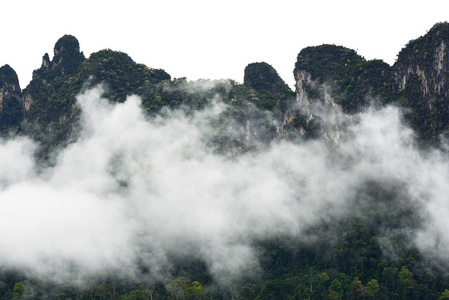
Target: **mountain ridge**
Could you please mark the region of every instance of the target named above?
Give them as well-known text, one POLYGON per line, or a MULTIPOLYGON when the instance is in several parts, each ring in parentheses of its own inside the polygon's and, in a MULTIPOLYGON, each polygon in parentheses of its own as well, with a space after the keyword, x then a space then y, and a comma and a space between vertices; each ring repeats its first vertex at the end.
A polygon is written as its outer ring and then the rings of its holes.
POLYGON ((406 44, 392 67, 381 60, 366 60, 355 51, 341 46, 327 44, 301 49, 294 66, 295 92, 290 89, 272 66, 265 62, 249 63, 244 70, 244 83, 227 80, 172 78, 167 72, 137 63, 127 54, 107 48, 85 57, 75 36, 65 35, 55 43, 53 60, 46 52, 30 83, 21 91, 15 71, 7 65, 0 68, 0 211, 4 246, 0 250, 0 299, 264 299, 449 299, 449 235, 447 229, 449 165, 445 144, 437 144, 448 126, 449 23, 438 23, 425 35, 406 44))
MULTIPOLYGON (((322 98, 323 84, 327 86, 335 104, 348 113, 357 113, 373 103, 384 105, 393 101, 412 111, 405 116, 422 140, 437 144, 439 137, 449 126, 449 120, 446 116, 449 109, 445 100, 449 94, 447 86, 448 58, 448 23, 436 23, 426 34, 408 43, 398 54, 397 60, 392 67, 380 60, 366 60, 354 50, 340 46, 326 44, 302 49, 298 55, 294 70, 296 101, 301 104, 307 96, 309 102, 315 98, 322 98)), ((165 80, 171 80, 171 76, 162 70, 152 69, 140 64, 135 64, 130 57, 107 49, 93 53, 86 59, 80 49, 79 41, 73 36, 65 35, 55 43, 53 58, 51 62, 47 53, 43 56, 41 67, 33 72, 33 79, 22 91, 15 81, 15 98, 21 102, 23 112, 11 114, 13 119, 2 126, 2 132, 36 132, 28 126, 38 120, 42 130, 58 119, 67 118, 69 106, 73 105, 74 97, 86 82, 95 83, 106 82, 109 86, 109 99, 123 101, 126 96, 133 93, 144 97, 144 105, 146 109, 160 107, 167 104, 156 102, 162 97, 157 95, 161 90, 155 87, 165 80), (112 71, 119 65, 130 65, 128 69, 112 71), (127 80, 141 80, 130 84, 127 80), (56 99, 49 102, 45 99, 56 99)), ((255 99, 249 91, 248 99, 252 97, 265 109, 273 111, 290 96, 291 91, 282 79, 274 77, 268 73, 278 73, 266 63, 257 63, 246 66, 243 87, 257 92, 255 99), (256 78, 261 78, 266 74, 278 91, 267 89, 255 83, 256 78), (282 90, 281 94, 274 94, 282 90)), ((295 117, 313 119, 312 115, 303 106, 304 116, 286 109, 285 104, 281 104, 285 115, 279 119, 289 119, 291 125, 295 117)), ((307 125, 294 128, 305 135, 307 125)), ((2 91, 8 91, 8 86, 2 81, 2 91)), ((11 68, 12 76, 18 78, 11 68)), ((6 93, 2 97, 7 98, 6 93)))

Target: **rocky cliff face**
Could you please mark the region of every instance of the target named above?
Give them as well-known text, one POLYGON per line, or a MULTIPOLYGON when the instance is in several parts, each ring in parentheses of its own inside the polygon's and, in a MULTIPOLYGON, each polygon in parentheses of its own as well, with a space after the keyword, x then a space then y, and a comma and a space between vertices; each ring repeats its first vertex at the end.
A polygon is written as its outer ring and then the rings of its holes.
POLYGON ((16 131, 18 130, 23 119, 23 110, 21 102, 22 96, 22 92, 20 88, 19 81, 16 73, 9 65, 5 65, 0 68, 0 133, 5 134, 11 131, 16 131))
MULTIPOLYGON (((438 23, 424 36, 412 41, 402 49, 398 56, 397 62, 391 67, 387 64, 378 60, 367 61, 352 50, 339 46, 327 45, 305 48, 299 53, 294 72, 296 83, 296 99, 302 110, 303 115, 309 120, 314 118, 318 111, 313 112, 311 107, 324 102, 326 91, 331 97, 331 104, 318 109, 332 111, 328 108, 334 106, 334 115, 340 109, 346 113, 353 114, 358 113, 368 106, 383 105, 393 102, 397 102, 407 110, 406 118, 409 123, 416 131, 420 139, 426 142, 437 143, 439 136, 449 128, 449 23, 438 23)), ((336 128, 327 124, 321 128, 336 128)), ((323 129, 325 134, 329 130, 323 129)))
MULTIPOLYGON (((343 112, 350 115, 359 113, 369 106, 382 105, 395 102, 407 109, 406 118, 422 140, 435 142, 449 127, 449 23, 438 23, 427 34, 411 42, 399 53, 397 62, 392 67, 380 60, 367 61, 353 50, 341 46, 325 45, 305 48, 299 53, 294 71, 296 92, 292 92, 273 67, 266 63, 251 63, 245 68, 244 85, 231 84, 223 97, 235 104, 245 100, 266 111, 274 112, 278 119, 277 130, 279 136, 285 137, 291 133, 305 137, 320 135, 338 143, 339 133, 343 112)), ((65 35, 55 43, 53 60, 47 53, 43 56, 41 67, 33 72, 33 79, 22 93, 15 72, 7 65, 0 69, 0 132, 19 130, 34 137, 54 135, 54 141, 66 139, 70 133, 70 121, 74 115, 75 97, 88 80, 91 84, 106 83, 108 90, 106 97, 112 101, 124 101, 128 94, 142 95, 143 108, 154 113, 163 106, 174 106, 194 102, 198 104, 197 97, 184 95, 179 87, 171 93, 166 87, 172 85, 177 86, 180 80, 171 81, 171 76, 162 70, 151 69, 135 62, 125 53, 109 50, 102 50, 85 59, 77 39, 69 35, 65 35)), ((249 142, 259 133, 252 132, 254 119, 242 116, 240 120, 249 142)))
POLYGON ((252 63, 246 66, 244 73, 244 86, 249 89, 260 102, 260 106, 266 109, 271 110, 275 109, 277 106, 281 106, 286 103, 289 99, 293 98, 294 94, 272 66, 265 62, 260 62, 258 63, 252 63))
POLYGON ((21 91, 17 75, 13 69, 9 65, 5 65, 0 68, 0 110, 3 110, 3 101, 10 98, 15 97, 21 97, 21 91))
POLYGON ((294 73, 295 80, 296 84, 295 83, 296 95, 296 100, 298 104, 306 109, 308 114, 310 111, 310 103, 309 103, 307 94, 306 89, 308 88, 312 89, 316 89, 318 85, 318 79, 312 80, 312 75, 308 72, 305 70, 296 70, 294 73))
POLYGON ((356 97, 351 94, 352 101, 347 101, 348 94, 356 88, 360 88, 359 79, 354 73, 361 66, 364 61, 355 51, 340 46, 330 45, 323 45, 315 47, 309 47, 304 49, 299 53, 295 67, 294 74, 296 82, 295 86, 296 90, 296 102, 299 109, 294 118, 298 120, 299 131, 302 135, 306 135, 312 131, 315 131, 313 136, 318 134, 335 143, 339 143, 339 121, 342 111, 351 112, 359 112, 366 101, 366 97, 356 97))
POLYGON ((446 22, 435 25, 425 36, 412 41, 399 53, 397 61, 394 66, 394 70, 393 77, 396 91, 400 92, 404 91, 414 76, 416 75, 421 82, 420 91, 422 97, 429 97, 447 95, 447 91, 446 87, 447 77, 446 73, 449 68, 449 50, 447 46, 449 41, 449 26, 446 22))
POLYGON ((78 40, 73 36, 69 35, 65 35, 57 41, 54 47, 54 56, 51 62, 48 53, 45 53, 42 59, 42 63, 41 67, 33 72, 33 79, 39 79, 46 82, 69 75, 73 74, 78 71, 81 64, 85 59, 84 54, 80 50, 80 46, 78 40))
POLYGON ((400 51, 397 61, 393 66, 392 85, 394 91, 401 100, 402 105, 410 109, 407 117, 413 127, 425 138, 434 142, 437 142, 439 135, 449 128, 449 23, 438 23, 427 34, 417 39, 412 41, 400 51))
POLYGON ((94 53, 86 60, 80 49, 79 42, 74 36, 66 35, 57 41, 54 47, 54 56, 51 61, 47 52, 43 57, 41 67, 33 72, 33 79, 24 91, 22 99, 25 115, 23 126, 23 133, 31 136, 43 145, 43 153, 55 146, 69 141, 71 137, 77 136, 73 126, 79 115, 79 110, 76 109, 76 97, 86 85, 104 84, 108 88, 105 96, 112 101, 124 102, 127 95, 133 94, 142 95, 143 105, 147 105, 149 99, 153 100, 149 105, 154 103, 153 95, 156 89, 155 85, 161 81, 170 79, 170 75, 162 70, 151 69, 143 65, 135 63, 127 54, 118 51, 104 50, 94 53))
MULTIPOLYGON (((247 65, 244 71, 244 86, 248 89, 251 94, 251 96, 260 107, 270 111, 274 111, 279 120, 277 127, 277 134, 280 136, 284 136, 285 129, 294 127, 294 120, 290 117, 295 115, 290 104, 294 98, 294 93, 283 80, 272 66, 265 62, 260 62, 247 65)), ((250 120, 247 120, 247 140, 251 140, 251 137, 257 134, 251 131, 250 120)))
POLYGON ((66 83, 78 72, 85 59, 84 55, 80 50, 79 41, 73 36, 69 35, 65 35, 56 42, 53 50, 54 54, 52 61, 47 53, 43 55, 41 67, 33 72, 33 78, 27 87, 23 90, 23 94, 21 100, 24 117, 22 124, 22 133, 31 136, 45 146, 42 153, 47 152, 51 145, 56 145, 60 141, 66 141, 70 134, 70 128, 66 121, 72 112, 74 98, 71 94, 72 87, 66 83))
POLYGON ((33 72, 33 79, 23 92, 22 101, 26 119, 24 130, 28 133, 35 131, 39 124, 41 130, 49 124, 65 116, 68 112, 67 105, 69 102, 69 95, 64 95, 66 99, 59 99, 57 104, 52 102, 54 95, 60 93, 61 89, 67 89, 67 87, 63 87, 62 82, 74 75, 78 72, 82 63, 85 59, 84 55, 80 50, 79 41, 73 36, 69 35, 65 35, 56 42, 54 49, 54 56, 51 61, 47 52, 42 59, 41 67, 33 72), (53 108, 57 106, 57 110, 53 108))

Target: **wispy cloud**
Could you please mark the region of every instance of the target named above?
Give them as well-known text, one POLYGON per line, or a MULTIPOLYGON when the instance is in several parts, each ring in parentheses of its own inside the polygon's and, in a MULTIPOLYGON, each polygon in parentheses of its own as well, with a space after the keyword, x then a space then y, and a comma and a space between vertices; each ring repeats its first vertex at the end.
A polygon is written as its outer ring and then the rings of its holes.
POLYGON ((139 264, 146 264, 153 278, 163 278, 173 255, 200 258, 206 262, 211 273, 218 280, 223 280, 227 272, 238 272, 251 265, 257 268, 258 258, 252 246, 254 240, 270 235, 284 234, 301 236, 305 228, 324 218, 356 214, 363 217, 363 201, 373 201, 360 189, 371 182, 402 187, 397 200, 422 207, 422 215, 428 220, 419 230, 407 233, 424 252, 447 260, 444 250, 449 240, 446 217, 449 207, 446 197, 449 186, 449 162, 443 153, 436 151, 425 156, 414 148, 412 131, 402 124, 400 110, 392 107, 366 112, 351 121, 342 134, 340 145, 336 148, 321 140, 298 142, 278 141, 257 151, 241 154, 232 158, 216 153, 209 142, 214 133, 211 125, 226 108, 223 104, 211 105, 201 111, 187 114, 180 110, 168 110, 162 115, 147 119, 140 109, 140 98, 131 95, 124 103, 112 104, 102 97, 102 88, 88 90, 77 97, 82 111, 82 130, 78 140, 59 152, 55 166, 37 174, 32 156, 35 147, 29 139, 6 140, 0 146, 0 239, 4 246, 0 248, 0 264, 9 268, 20 268, 36 275, 67 282, 81 282, 88 277, 117 270, 126 276, 136 276, 139 264))

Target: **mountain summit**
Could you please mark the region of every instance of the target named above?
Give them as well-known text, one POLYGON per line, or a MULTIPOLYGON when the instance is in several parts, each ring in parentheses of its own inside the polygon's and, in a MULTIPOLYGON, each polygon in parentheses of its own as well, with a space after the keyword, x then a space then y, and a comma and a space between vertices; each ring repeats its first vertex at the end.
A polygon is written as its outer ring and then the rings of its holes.
POLYGON ((306 48, 299 53, 295 67, 294 73, 296 80, 296 95, 298 102, 308 105, 313 102, 323 98, 323 92, 326 88, 336 104, 348 113, 357 113, 371 105, 378 104, 384 105, 394 101, 408 111, 406 118, 423 143, 429 142, 433 144, 438 144, 439 136, 449 128, 449 83, 449 50, 447 46, 449 42, 449 24, 445 22, 437 24, 430 29, 426 35, 410 42, 401 50, 395 63, 392 67, 380 60, 367 61, 353 50, 339 46, 331 45, 324 45, 306 48))
POLYGON ((41 68, 33 72, 33 79, 39 78, 48 82, 55 79, 71 75, 77 72, 81 64, 85 59, 84 54, 80 50, 80 46, 78 41, 73 35, 65 35, 56 42, 54 49, 54 55, 52 61, 50 61, 48 53, 43 56, 41 68))

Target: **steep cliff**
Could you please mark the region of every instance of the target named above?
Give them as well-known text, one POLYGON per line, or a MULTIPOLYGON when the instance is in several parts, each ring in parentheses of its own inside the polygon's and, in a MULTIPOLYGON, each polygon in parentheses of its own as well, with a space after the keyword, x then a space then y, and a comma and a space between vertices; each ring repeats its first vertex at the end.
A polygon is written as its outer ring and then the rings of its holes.
POLYGON ((395 64, 391 67, 383 61, 377 60, 367 61, 353 50, 333 45, 325 45, 305 48, 299 53, 294 71, 296 82, 296 99, 307 119, 313 119, 319 111, 312 111, 311 104, 324 103, 326 98, 326 93, 331 96, 332 101, 328 104, 349 114, 358 113, 368 106, 383 105, 396 101, 400 105, 405 108, 407 121, 417 133, 419 140, 424 143, 438 144, 440 135, 449 128, 449 48, 449 23, 438 23, 425 35, 407 44, 401 51, 395 64))
POLYGON ((260 104, 259 106, 266 109, 271 110, 278 106, 283 106, 289 100, 294 97, 294 94, 272 66, 265 62, 260 62, 258 63, 252 63, 246 66, 244 73, 244 86, 254 93, 254 96, 259 100, 260 104))
POLYGON ((41 67, 33 72, 33 79, 39 79, 47 82, 73 74, 77 72, 81 64, 85 59, 83 52, 80 52, 80 46, 78 41, 73 35, 65 35, 56 42, 53 50, 54 56, 52 60, 50 61, 48 53, 45 53, 42 59, 42 63, 41 67))
POLYGON ((439 135, 449 128, 449 24, 447 22, 436 24, 423 36, 408 43, 400 52, 397 60, 393 67, 393 86, 394 91, 401 99, 401 104, 409 110, 407 117, 413 127, 423 139, 430 141, 434 143, 438 142, 439 135))
POLYGON ((91 54, 87 60, 80 50, 79 42, 74 36, 65 35, 56 42, 54 49, 54 56, 51 62, 47 53, 43 57, 41 67, 33 72, 33 79, 24 91, 22 100, 25 111, 25 119, 23 123, 24 133, 31 136, 43 145, 42 155, 46 155, 47 150, 59 144, 67 142, 73 134, 73 125, 80 113, 76 108, 76 95, 80 93, 84 87, 102 83, 106 86, 107 92, 106 97, 112 101, 123 102, 129 94, 137 94, 143 96, 144 105, 150 106, 147 98, 153 96, 154 86, 164 80, 170 79, 170 75, 162 70, 152 69, 133 61, 127 54, 107 49, 91 54))
POLYGON ((27 120, 25 128, 28 133, 39 126, 39 131, 53 121, 60 119, 63 115, 68 113, 69 107, 66 105, 70 103, 69 99, 60 99, 60 101, 54 102, 55 96, 69 78, 78 72, 82 63, 85 59, 84 55, 80 50, 79 41, 73 36, 69 35, 65 35, 56 42, 54 49, 54 58, 50 61, 48 53, 43 56, 41 67, 33 72, 33 78, 29 85, 24 90, 23 102, 27 120))
POLYGON ((335 143, 339 142, 339 116, 342 110, 346 112, 358 112, 368 102, 367 98, 359 95, 366 88, 360 79, 363 75, 362 67, 366 61, 353 50, 344 47, 332 45, 320 45, 322 46, 304 48, 298 55, 294 71, 296 83, 296 102, 300 110, 290 117, 298 123, 302 136, 315 132, 313 135, 321 135, 335 143))
POLYGON ((359 112, 367 105, 371 104, 376 100, 383 103, 391 101, 391 95, 388 84, 391 72, 391 67, 382 61, 378 60, 367 61, 353 50, 341 46, 329 45, 320 45, 322 46, 310 47, 304 49, 298 54, 297 61, 295 65, 294 74, 296 81, 296 87, 297 101, 301 103, 306 103, 307 99, 323 99, 324 87, 330 94, 335 102, 347 113, 355 113, 359 112))
MULTIPOLYGON (((334 141, 338 140, 338 125, 340 113, 357 114, 369 106, 382 105, 396 101, 408 110, 406 118, 423 141, 436 142, 449 126, 448 78, 449 66, 449 23, 438 23, 427 34, 411 42, 402 49, 393 67, 380 60, 366 60, 355 51, 341 46, 325 45, 304 48, 298 55, 294 71, 296 82, 296 96, 279 76, 274 68, 265 62, 249 64, 245 69, 243 85, 230 82, 217 84, 211 91, 218 92, 224 101, 234 105, 244 100, 264 110, 274 112, 279 120, 278 130, 283 137, 289 132, 298 133, 305 137, 313 137, 320 134, 334 141)), ((92 85, 102 82, 108 87, 106 97, 113 101, 124 101, 127 95, 136 94, 142 97, 144 109, 154 113, 164 106, 190 105, 197 108, 204 106, 209 96, 191 93, 193 86, 200 86, 199 82, 192 85, 181 78, 174 80, 163 70, 149 68, 132 60, 127 54, 107 49, 94 53, 87 59, 81 51, 79 41, 71 35, 65 35, 55 43, 52 60, 47 53, 43 56, 41 67, 33 72, 33 79, 22 93, 15 72, 8 66, 2 67, 0 102, 1 116, 0 131, 20 130, 42 141, 52 135, 54 141, 67 139, 70 135, 70 124, 75 114, 75 97, 86 83, 92 85)), ((245 128, 252 128, 245 120, 245 128)))
POLYGON ((21 102, 22 96, 22 92, 20 88, 19 81, 16 72, 8 65, 0 67, 0 131, 2 134, 6 134, 10 132, 17 132, 20 128, 21 123, 23 119, 23 108, 21 102))
MULTIPOLYGON (((285 136, 285 133, 294 128, 294 124, 291 119, 293 108, 291 104, 295 96, 294 92, 290 89, 283 79, 279 76, 277 72, 272 66, 265 62, 260 62, 247 65, 244 71, 244 85, 250 93, 249 98, 259 107, 267 110, 273 112, 278 121, 277 128, 277 136, 285 136)), ((248 136, 251 137, 251 123, 248 119, 247 126, 248 136)))

